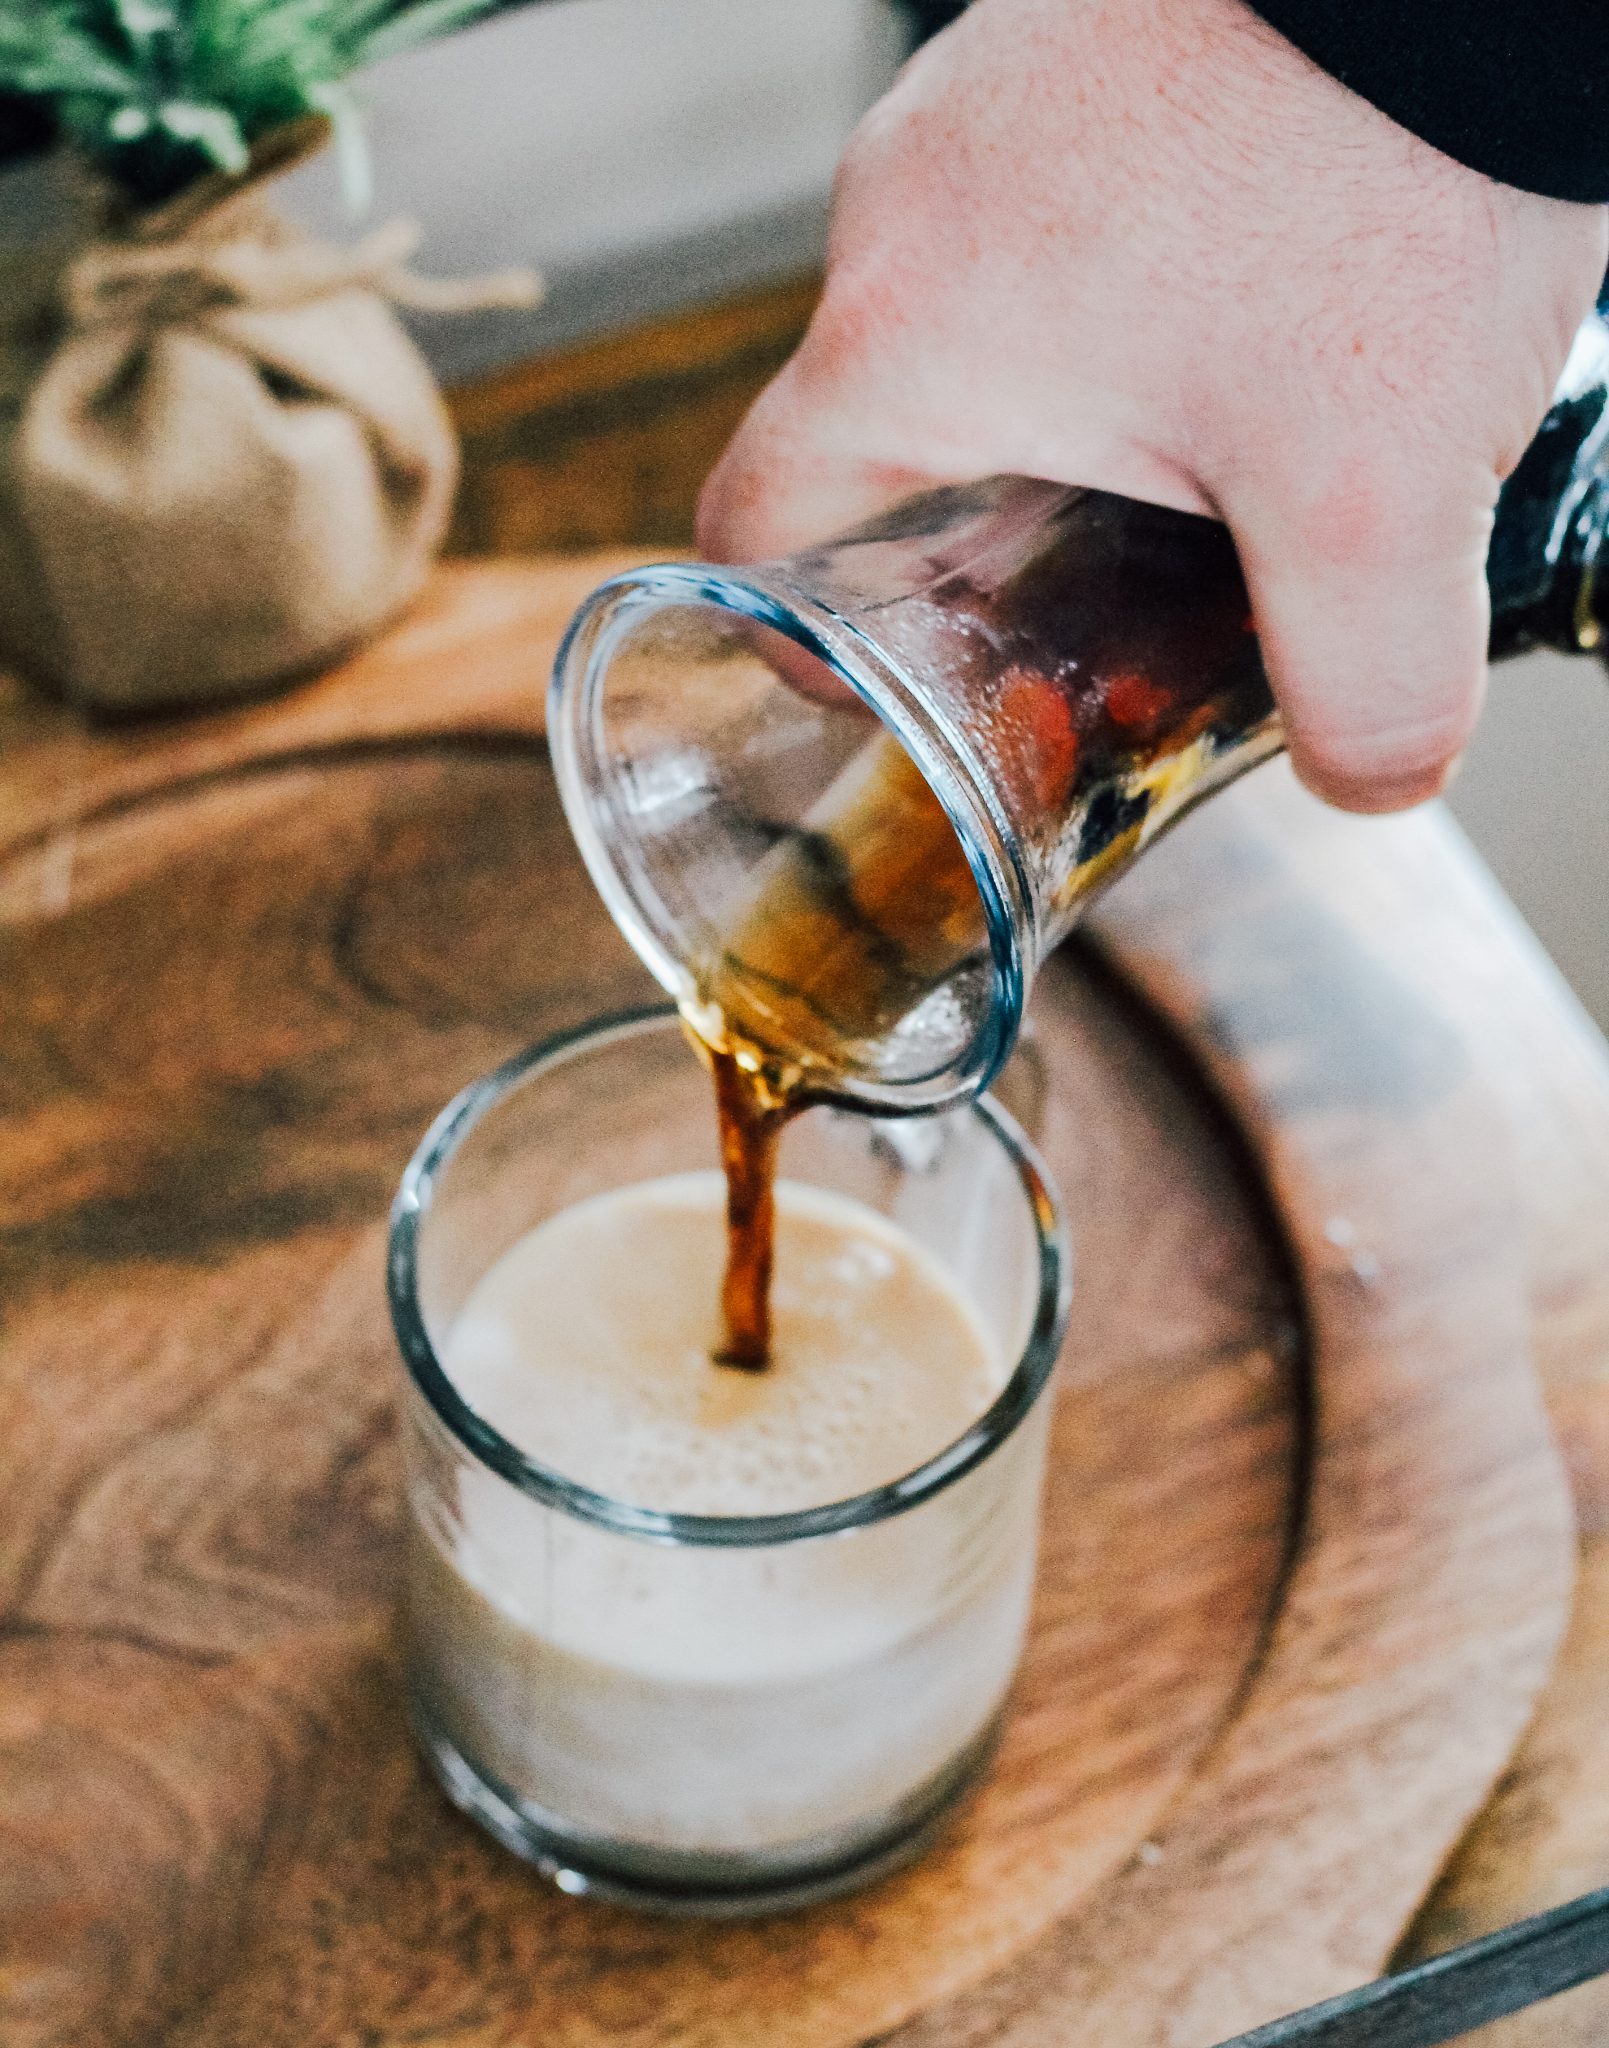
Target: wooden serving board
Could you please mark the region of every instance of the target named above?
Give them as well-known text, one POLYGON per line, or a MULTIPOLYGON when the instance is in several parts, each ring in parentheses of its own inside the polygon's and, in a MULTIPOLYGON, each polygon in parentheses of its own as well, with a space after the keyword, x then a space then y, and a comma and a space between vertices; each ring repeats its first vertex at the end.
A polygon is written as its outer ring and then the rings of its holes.
POLYGON ((540 685, 562 618, 606 565, 596 562, 446 570, 414 620, 347 670, 284 700, 188 723, 97 731, 17 690, 0 702, 0 1203, 0 2042, 7 2048, 546 2048, 844 2048, 868 2040, 1193 2048, 1374 1974, 1387 1961, 1523 1732, 1567 1615, 1570 1512, 1532 1376, 1527 1224, 1538 1159, 1509 1163, 1504 1108, 1460 1014, 1286 849, 1309 814, 1277 780, 1222 800, 1111 897, 1090 943, 1053 964, 1037 1004, 1048 1086, 1045 1146, 1069 1196, 1080 1276, 1058 1417, 1039 1612, 1003 1755, 979 1799, 921 1867, 842 1904, 740 1927, 680 1926, 559 1898, 450 1811, 426 1781, 400 1725, 393 1636, 396 1372, 379 1290, 384 1206, 422 1125, 452 1090, 530 1037, 641 998, 644 981, 593 899, 559 819, 539 734, 540 685))

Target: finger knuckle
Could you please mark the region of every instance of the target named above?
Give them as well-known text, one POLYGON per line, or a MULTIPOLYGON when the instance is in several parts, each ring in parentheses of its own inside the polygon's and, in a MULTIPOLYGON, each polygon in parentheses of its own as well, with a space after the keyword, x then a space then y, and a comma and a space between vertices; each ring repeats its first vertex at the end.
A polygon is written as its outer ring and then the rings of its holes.
POLYGON ((902 300, 896 280, 877 263, 845 263, 832 266, 805 342, 795 362, 795 373, 801 387, 815 393, 846 384, 865 366, 879 359, 903 318, 902 300))

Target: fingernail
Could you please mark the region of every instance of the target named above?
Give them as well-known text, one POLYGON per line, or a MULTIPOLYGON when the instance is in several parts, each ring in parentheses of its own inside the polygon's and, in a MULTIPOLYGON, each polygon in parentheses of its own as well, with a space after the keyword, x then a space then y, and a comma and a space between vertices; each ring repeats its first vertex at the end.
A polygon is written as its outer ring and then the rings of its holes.
POLYGON ((1365 780, 1343 780, 1331 775, 1300 775, 1306 786, 1328 804, 1358 815, 1383 815, 1412 809, 1440 797, 1452 779, 1457 763, 1451 762, 1401 777, 1372 776, 1365 780))

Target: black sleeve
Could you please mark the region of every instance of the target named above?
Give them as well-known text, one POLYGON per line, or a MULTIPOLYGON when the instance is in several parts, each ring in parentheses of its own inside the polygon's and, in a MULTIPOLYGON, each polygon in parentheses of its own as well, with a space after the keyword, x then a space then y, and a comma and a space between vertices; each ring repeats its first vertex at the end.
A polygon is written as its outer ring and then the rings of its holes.
POLYGON ((1438 150, 1494 179, 1547 196, 1586 202, 1609 202, 1609 4, 1602 0, 1377 0, 1250 0, 1255 11, 1330 74, 1438 150))

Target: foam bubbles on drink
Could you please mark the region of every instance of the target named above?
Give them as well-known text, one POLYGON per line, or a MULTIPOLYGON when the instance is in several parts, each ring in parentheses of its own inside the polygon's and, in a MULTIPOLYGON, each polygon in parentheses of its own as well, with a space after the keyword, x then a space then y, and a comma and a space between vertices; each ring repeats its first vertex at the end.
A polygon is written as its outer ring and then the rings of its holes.
POLYGON ((841 1194, 779 1182, 771 1366, 761 1374, 711 1371, 725 1242, 723 1182, 717 1173, 691 1173, 613 1190, 555 1216, 512 1246, 481 1280, 455 1319, 443 1362, 468 1404, 523 1451, 573 1481, 639 1506, 691 1513, 738 1515, 787 1512, 847 1497, 897 1479, 952 1443, 993 1400, 1007 1372, 970 1304, 938 1262, 895 1223, 841 1194))

